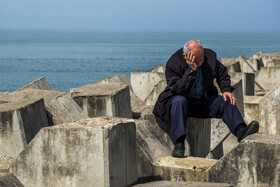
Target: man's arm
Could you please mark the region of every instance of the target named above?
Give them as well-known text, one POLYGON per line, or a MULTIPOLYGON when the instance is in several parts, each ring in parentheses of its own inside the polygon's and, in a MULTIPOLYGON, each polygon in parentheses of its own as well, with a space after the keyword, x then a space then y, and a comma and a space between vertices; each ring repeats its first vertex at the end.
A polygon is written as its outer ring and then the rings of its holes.
POLYGON ((225 101, 229 98, 232 105, 235 105, 236 103, 236 99, 232 93, 233 89, 231 86, 231 82, 230 77, 228 73, 227 68, 221 63, 217 60, 216 59, 217 67, 217 75, 216 79, 221 91, 223 95, 223 97, 225 101))
POLYGON ((192 70, 191 68, 187 68, 183 74, 180 74, 180 72, 177 72, 177 68, 173 66, 169 66, 167 63, 165 75, 167 82, 167 86, 170 88, 173 93, 182 95, 186 94, 187 91, 190 86, 194 81, 196 77, 196 71, 192 70))

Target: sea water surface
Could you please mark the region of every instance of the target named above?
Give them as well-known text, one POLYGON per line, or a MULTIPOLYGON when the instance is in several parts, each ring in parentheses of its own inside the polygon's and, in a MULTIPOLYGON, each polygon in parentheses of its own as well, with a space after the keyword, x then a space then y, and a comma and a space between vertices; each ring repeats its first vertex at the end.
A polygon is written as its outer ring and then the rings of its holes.
POLYGON ((280 52, 280 31, 208 31, 192 32, 188 31, 184 32, 160 32, 152 31, 148 32, 120 31, 53 31, 28 31, 0 30, 0 92, 11 92, 40 77, 45 76, 52 90, 69 92, 70 88, 80 87, 87 84, 95 82, 103 78, 120 74, 128 74, 133 71, 146 71, 156 66, 165 64, 168 59, 173 53, 184 45, 184 43, 192 39, 198 39, 203 43, 204 47, 213 49, 217 54, 219 59, 222 57, 236 57, 243 55, 248 58, 257 52, 262 51, 268 53, 280 52))

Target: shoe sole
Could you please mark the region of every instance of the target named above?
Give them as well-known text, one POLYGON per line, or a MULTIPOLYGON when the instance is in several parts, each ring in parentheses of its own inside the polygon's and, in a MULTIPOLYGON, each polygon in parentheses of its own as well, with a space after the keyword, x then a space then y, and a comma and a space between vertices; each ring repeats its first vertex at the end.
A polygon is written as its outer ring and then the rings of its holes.
POLYGON ((247 130, 241 138, 242 139, 238 140, 238 142, 242 141, 244 138, 250 135, 258 132, 259 130, 259 124, 253 124, 255 125, 250 125, 252 126, 247 129, 247 130))
POLYGON ((184 158, 184 152, 172 152, 172 156, 175 157, 180 158, 184 158))

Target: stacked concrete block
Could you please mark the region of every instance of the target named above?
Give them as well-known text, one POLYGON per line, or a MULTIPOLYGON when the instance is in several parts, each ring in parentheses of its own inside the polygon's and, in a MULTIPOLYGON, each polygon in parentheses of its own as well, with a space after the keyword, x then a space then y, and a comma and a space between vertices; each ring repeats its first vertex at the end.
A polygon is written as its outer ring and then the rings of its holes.
POLYGON ((131 86, 132 90, 138 99, 139 98, 146 105, 154 105, 160 93, 165 89, 166 85, 166 83, 164 73, 148 72, 131 72, 131 86))
POLYGON ((47 90, 51 90, 49 85, 45 77, 42 77, 26 85, 18 90, 19 91, 25 89, 32 89, 47 90))
POLYGON ((43 99, 31 98, 27 97, 21 93, 15 93, 11 94, 8 94, 1 98, 0 105, 0 127, 1 131, 0 138, 0 155, 5 156, 15 156, 19 154, 24 148, 33 138, 37 134, 41 128, 48 126, 48 122, 47 118, 43 99))
POLYGON ((62 92, 47 90, 45 90, 31 89, 26 88, 12 93, 6 96, 5 98, 10 99, 19 97, 21 100, 28 99, 43 99, 47 114, 48 120, 48 124, 51 125, 55 125, 68 122, 71 122, 86 118, 88 117, 85 113, 78 105, 69 94, 62 92))
POLYGON ((91 117, 106 116, 124 117, 128 118, 132 118, 132 113, 131 109, 130 100, 129 88, 127 85, 114 83, 94 83, 78 88, 74 88, 70 90, 71 97, 75 100, 78 105, 83 109, 87 116, 91 117))
POLYGON ((112 77, 108 77, 98 81, 95 83, 100 83, 104 84, 111 83, 116 83, 128 85, 130 84, 130 82, 129 78, 127 74, 123 74, 121 75, 117 75, 112 77))
POLYGON ((16 159, 10 168, 10 172, 16 176, 25 186, 35 187, 36 186, 126 186, 130 185, 137 180, 136 156, 135 139, 136 135, 135 124, 132 120, 121 118, 104 118, 90 118, 73 123, 63 124, 42 129, 32 141, 16 159))
POLYGON ((232 150, 209 169, 209 180, 212 182, 224 182, 232 184, 235 186, 279 186, 280 182, 279 178, 280 174, 280 138, 279 136, 264 134, 255 134, 245 138, 245 139, 232 150))
POLYGON ((280 83, 277 85, 264 96, 262 97, 258 96, 246 97, 245 104, 244 104, 246 111, 246 115, 245 115, 248 122, 252 121, 250 120, 255 120, 259 121, 260 125, 260 132, 263 132, 271 134, 279 134, 280 132, 280 128, 278 124, 280 124, 280 120, 279 116, 280 110, 280 99, 279 101, 280 93, 280 83))
POLYGON ((190 151, 189 155, 191 156, 200 157, 205 157, 217 159, 223 156, 222 144, 223 142, 227 137, 230 133, 225 123, 221 119, 211 118, 213 119, 188 118, 187 121, 186 128, 186 132, 187 140, 190 151))
POLYGON ((148 71, 149 72, 163 73, 165 73, 165 65, 161 65, 163 66, 158 66, 148 71))
POLYGON ((136 136, 137 156, 137 160, 138 176, 140 179, 140 181, 146 179, 144 178, 149 178, 155 180, 153 170, 154 167, 153 164, 157 159, 158 157, 163 156, 167 156, 171 155, 173 147, 168 144, 165 140, 163 136, 165 134, 159 132, 156 126, 153 125, 150 121, 146 120, 135 120, 136 126, 136 136))
POLYGON ((280 67, 278 66, 274 67, 264 67, 259 71, 256 73, 255 77, 255 81, 265 90, 271 90, 274 86, 278 84, 280 79, 280 67))

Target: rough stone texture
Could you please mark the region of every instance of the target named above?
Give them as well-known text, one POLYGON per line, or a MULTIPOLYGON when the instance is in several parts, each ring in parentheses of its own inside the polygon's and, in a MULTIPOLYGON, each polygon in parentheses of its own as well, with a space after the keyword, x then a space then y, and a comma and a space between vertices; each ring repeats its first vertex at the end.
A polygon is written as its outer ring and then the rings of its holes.
POLYGON ((0 173, 0 186, 3 187, 24 187, 22 183, 13 175, 8 173, 0 173))
POLYGON ((232 134, 230 134, 223 142, 223 152, 225 156, 228 152, 229 152, 235 147, 238 145, 238 141, 236 137, 232 134))
POLYGON ((45 77, 42 77, 32 82, 17 90, 18 91, 25 89, 32 89, 47 90, 51 90, 51 89, 45 77))
POLYGON ((156 176, 160 176, 163 180, 176 181, 200 181, 204 182, 208 181, 208 174, 207 169, 209 168, 217 162, 217 160, 206 159, 200 158, 191 157, 183 158, 175 158, 171 156, 165 156, 163 157, 159 157, 155 163, 155 169, 154 171, 156 176))
POLYGON ((0 92, 0 98, 10 93, 8 92, 0 92))
POLYGON ((69 91, 72 97, 77 103, 85 112, 89 117, 109 116, 122 117, 132 118, 132 115, 130 101, 129 87, 126 85, 114 83, 109 83, 105 84, 99 83, 94 83, 78 88, 74 88, 69 91))
POLYGON ((236 99, 236 105, 238 108, 242 116, 244 116, 244 106, 243 102, 244 104, 243 97, 243 81, 240 79, 239 81, 235 82, 232 81, 232 85, 234 88, 234 89, 233 93, 236 99))
POLYGON ((63 124, 51 127, 43 128, 32 141, 16 159, 10 168, 10 172, 14 174, 24 185, 32 187, 39 186, 126 186, 133 183, 137 180, 136 155, 135 140, 136 135, 135 124, 132 120, 121 118, 111 118, 92 118, 84 119, 74 123, 63 124))
POLYGON ((160 93, 165 89, 166 85, 166 83, 164 73, 146 72, 131 72, 131 86, 132 90, 137 97, 138 98, 142 101, 143 101, 145 105, 154 105, 160 93))
POLYGON ((280 184, 280 145, 280 138, 279 136, 264 134, 255 134, 245 138, 242 142, 221 159, 214 165, 209 169, 209 181, 214 182, 224 182, 232 184, 236 186, 279 186, 280 184))
POLYGON ((138 177, 142 178, 147 177, 152 177, 153 175, 153 164, 159 156, 167 156, 171 155, 173 147, 173 146, 168 145, 163 137, 163 134, 160 134, 157 127, 153 125, 150 121, 146 120, 135 120, 136 126, 136 139, 137 155, 137 159, 138 177))
POLYGON ((244 96, 244 112, 245 110, 244 120, 248 123, 254 120, 259 121, 259 104, 260 100, 264 97, 260 96, 244 96))
POLYGON ((191 181, 187 182, 177 181, 155 181, 157 182, 152 182, 148 183, 135 185, 135 187, 176 187, 180 186, 195 187, 232 187, 232 185, 223 183, 219 183, 201 182, 195 182, 191 181))
POLYGON ((265 90, 271 90, 274 86, 278 84, 280 79, 280 68, 279 66, 277 67, 264 67, 260 69, 261 70, 257 72, 255 76, 255 81, 265 90))
POLYGON ((41 128, 48 126, 48 122, 47 118, 43 99, 29 98, 22 94, 17 92, 15 92, 4 96, 1 98, 0 111, 0 128, 1 132, 0 137, 0 155, 5 156, 15 156, 19 154, 23 149, 33 138, 37 134, 41 128))

